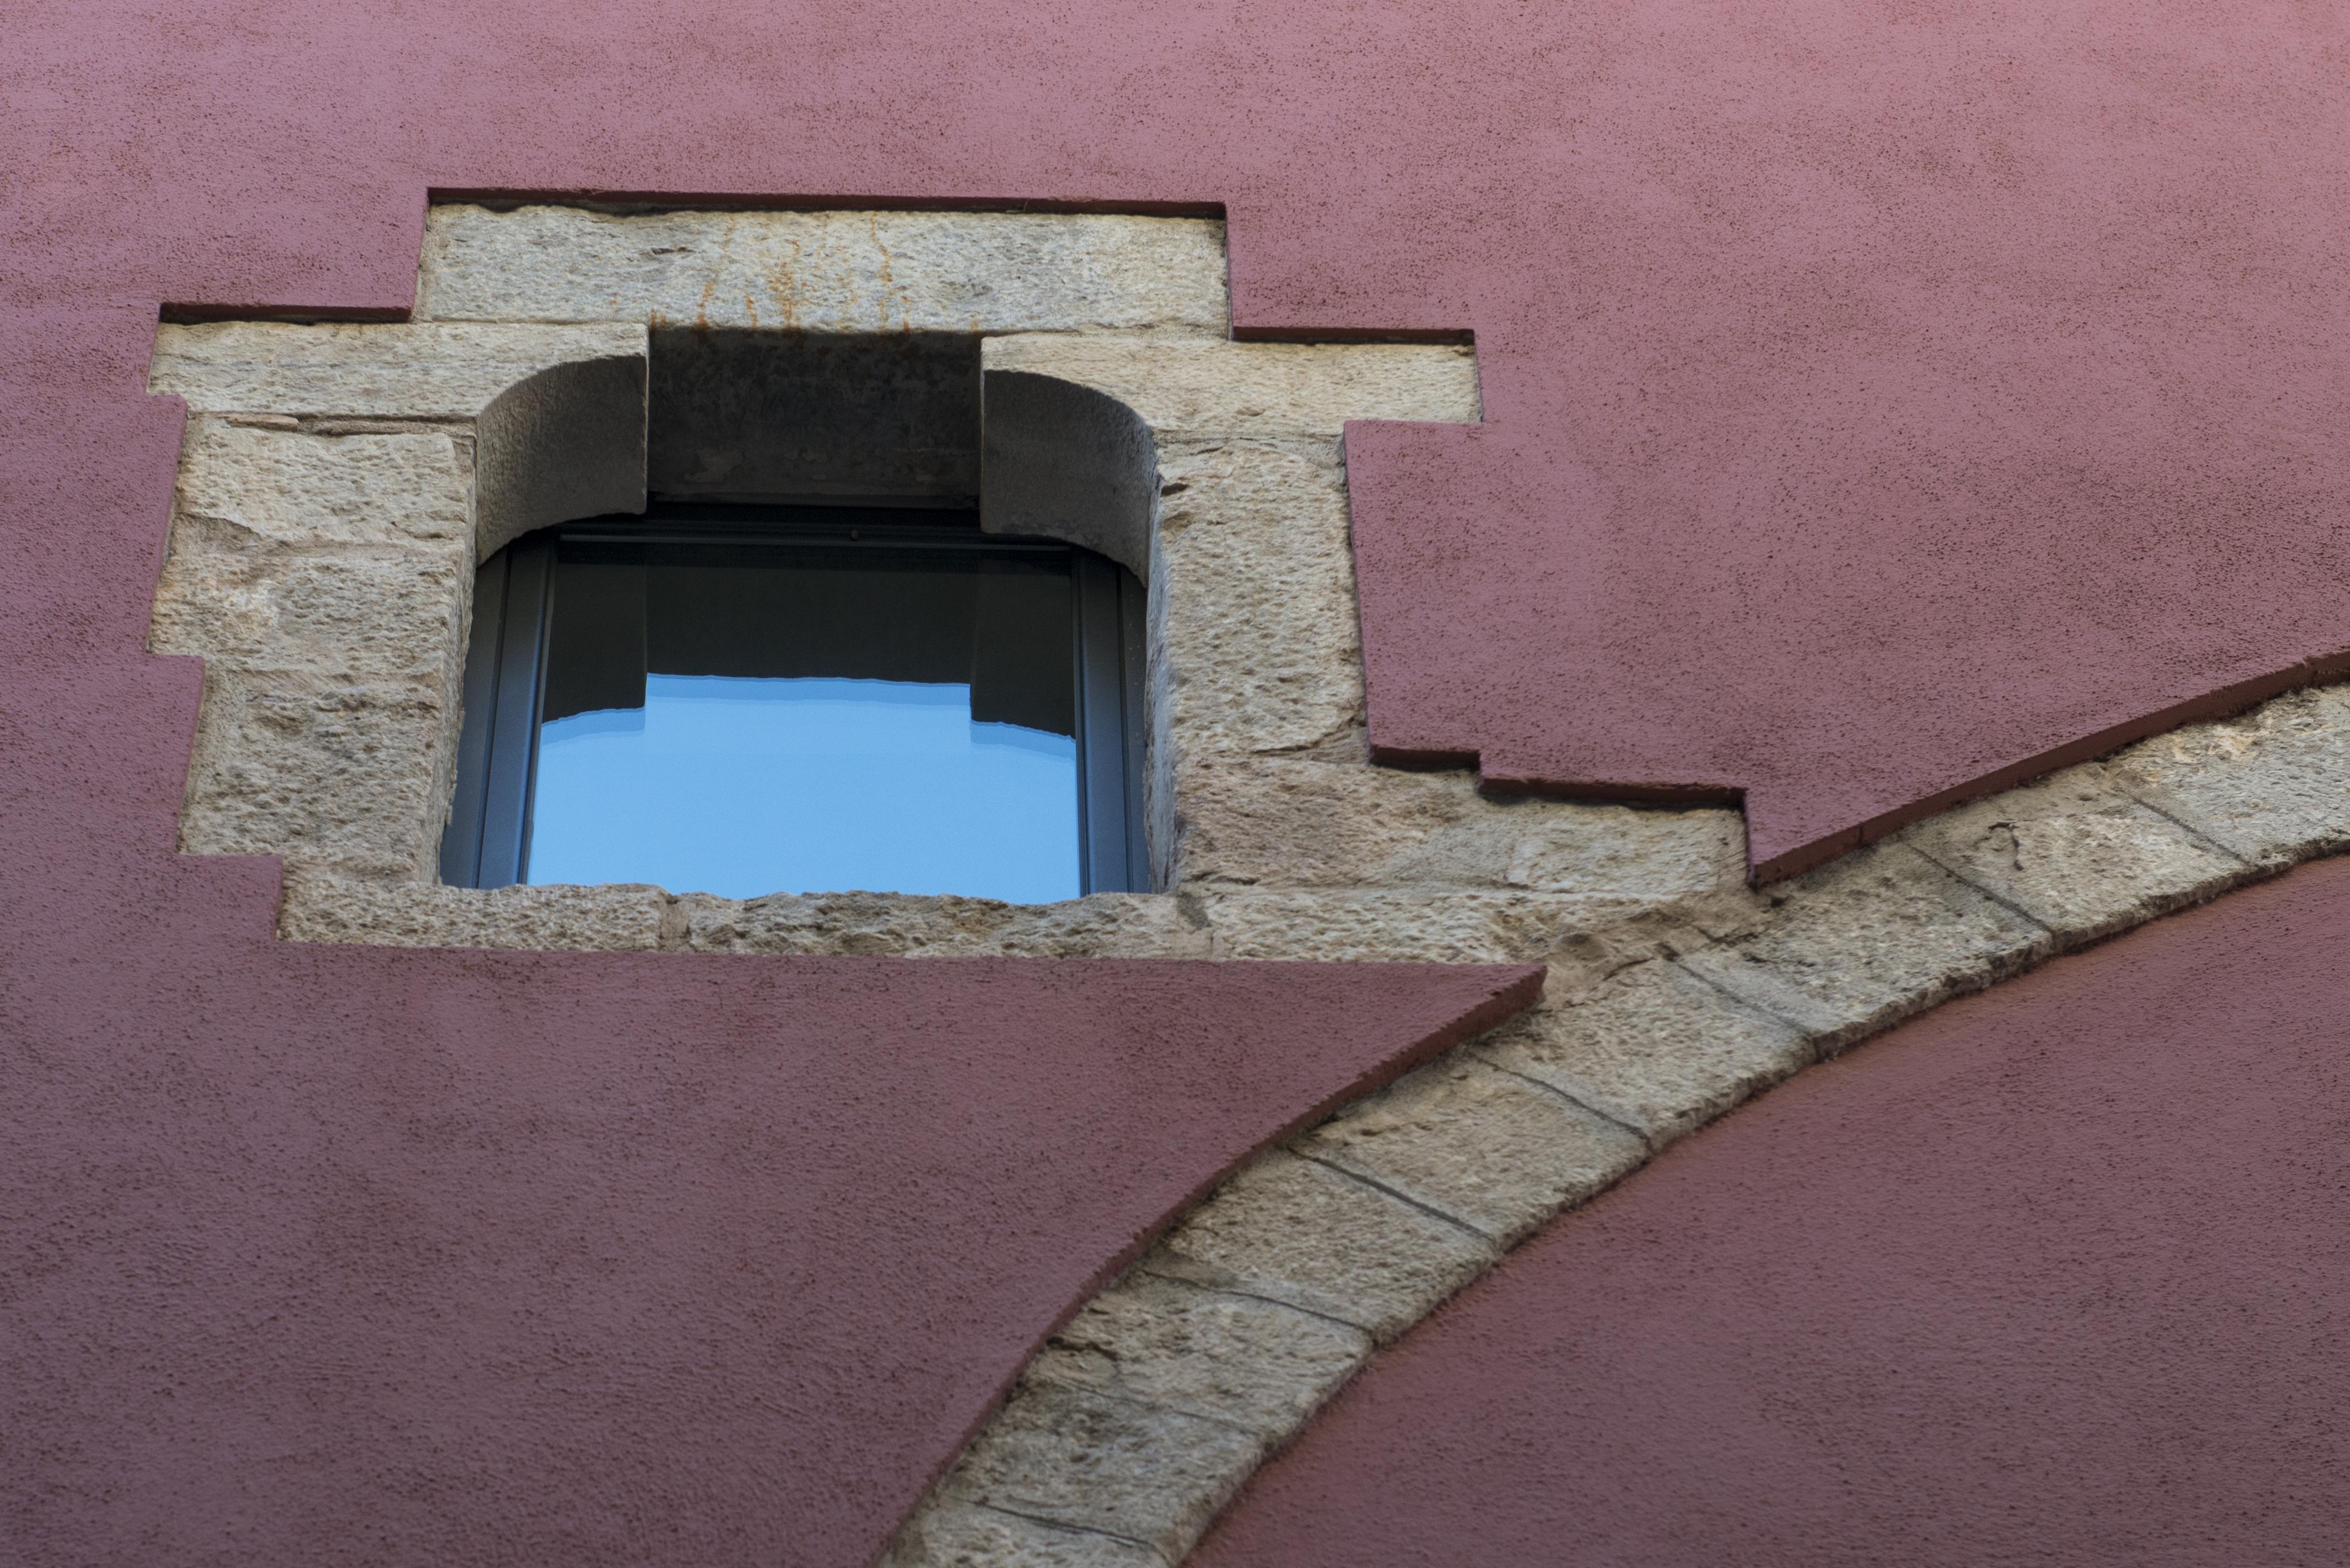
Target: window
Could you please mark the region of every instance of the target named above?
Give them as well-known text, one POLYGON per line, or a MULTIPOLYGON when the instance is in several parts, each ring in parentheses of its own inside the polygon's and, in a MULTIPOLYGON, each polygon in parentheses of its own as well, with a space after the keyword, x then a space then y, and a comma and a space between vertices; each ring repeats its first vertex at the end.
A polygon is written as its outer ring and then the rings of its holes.
POLYGON ((442 848, 442 877, 452 885, 639 882, 729 896, 848 889, 981 896, 1030 903, 1149 886, 1141 833, 1142 588, 1120 566, 1070 544, 982 534, 976 511, 841 505, 756 506, 670 504, 633 516, 567 524, 518 540, 484 564, 478 576, 454 805, 442 848))

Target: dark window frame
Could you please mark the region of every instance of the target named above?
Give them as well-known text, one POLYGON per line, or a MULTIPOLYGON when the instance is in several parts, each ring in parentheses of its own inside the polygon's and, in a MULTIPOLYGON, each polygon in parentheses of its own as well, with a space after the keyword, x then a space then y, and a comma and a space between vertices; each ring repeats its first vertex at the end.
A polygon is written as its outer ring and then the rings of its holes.
POLYGON ((976 512, 863 506, 670 504, 637 516, 601 517, 560 524, 517 539, 480 565, 463 686, 463 723, 456 760, 456 786, 441 850, 442 880, 448 886, 492 888, 525 882, 557 546, 566 539, 629 544, 814 544, 855 550, 919 549, 990 555, 1058 554, 1072 568, 1081 893, 1149 890, 1142 797, 1145 760, 1145 595, 1131 573, 1097 554, 1063 541, 982 534, 976 512))

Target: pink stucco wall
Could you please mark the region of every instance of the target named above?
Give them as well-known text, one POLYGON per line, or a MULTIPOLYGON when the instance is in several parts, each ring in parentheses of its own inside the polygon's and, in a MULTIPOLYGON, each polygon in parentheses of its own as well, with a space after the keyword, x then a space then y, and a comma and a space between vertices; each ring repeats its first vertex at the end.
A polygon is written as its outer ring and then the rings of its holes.
POLYGON ((2350 569, 2345 446, 2332 437, 2345 378, 2350 117, 2340 13, 2297 4, 1658 0, 1559 8, 1498 0, 1065 7, 1011 5, 334 5, 282 16, 220 1, 169 5, 49 1, 16 9, 6 64, 8 306, 405 307, 427 190, 609 191, 776 199, 1226 204, 1239 327, 1263 333, 1473 330, 1491 421, 1487 427, 1358 431, 1352 449, 1375 742, 1393 755, 1474 755, 1513 784, 1743 793, 1766 872, 1813 859, 1926 801, 2228 693, 2236 700, 2350 651, 2350 617, 2326 586, 2350 569))
MULTIPOLYGON (((1793 865, 1941 793, 2185 706, 2287 679, 2350 648, 2343 443, 2343 21, 2307 5, 1770 4, 1146 5, 409 3, 287 8, 24 0, 0 49, 0 518, 12 549, 0 586, 0 1210, 9 1235, 0 1368, 8 1522, 39 1562, 426 1560, 472 1499, 551 1470, 470 1471, 484 1492, 386 1454, 495 1453, 532 1410, 613 1410, 633 1384, 594 1381, 681 1323, 716 1344, 728 1320, 650 1293, 643 1318, 574 1341, 559 1311, 483 1328, 446 1316, 515 1266, 492 1241, 535 1226, 567 1178, 537 1144, 550 1127, 646 1219, 668 1199, 647 1165, 684 1115, 702 1158, 693 1189, 780 1203, 787 1183, 725 1106, 803 1102, 785 1069, 864 1049, 1097 1064, 1142 982, 1118 971, 297 950, 271 940, 272 869, 172 855, 198 673, 144 655, 180 414, 140 390, 158 306, 396 315, 408 305, 429 191, 702 192, 743 200, 1225 204, 1240 328, 1257 333, 1475 332, 1490 423, 1475 430, 1358 429, 1349 436, 1375 741, 1394 755, 1466 755, 1517 783, 1743 791, 1765 868, 1793 865), (452 1345, 518 1349, 485 1384, 452 1345), (390 1273, 355 1238, 414 1234, 390 1273), (369 1387, 392 1403, 353 1451, 369 1387), (494 1387, 513 1425, 467 1426, 494 1387)), ((1151 1215, 1295 1114, 1386 1068, 1491 990, 1492 978, 1309 976, 1259 1012, 1238 975, 1201 971, 1166 1013, 1149 1118, 1103 1116, 1066 1170, 1135 1171, 1118 1205, 1037 1231, 1035 1293, 1011 1293, 986 1341, 922 1346, 970 1405, 1151 1215), (1183 1069, 1192 1020, 1278 1024, 1283 1052, 1320 1016, 1334 1032, 1286 1067, 1228 1045, 1183 1069)), ((670 1490, 615 1491, 573 1471, 580 1510, 496 1513, 542 1548, 587 1516, 614 1521, 570 1560, 710 1543, 646 1523, 681 1497, 776 1496, 752 1471, 688 1472, 670 1490)), ((1049 1148, 1076 1107, 988 1099, 1009 1147, 1049 1148)), ((957 1199, 933 1181, 886 1216, 896 1236, 951 1229, 957 1199)), ((900 1498, 955 1423, 942 1418, 889 1470, 900 1498)), ((655 1258, 630 1247, 608 1267, 650 1279, 655 1258)))
POLYGON ((1196 1559, 1200 1568, 1504 1563, 1843 1567, 2014 1563, 2184 1568, 2338 1564, 2349 1536, 2350 1261, 2350 865, 2336 860, 2155 926, 1943 1010, 1789 1084, 1676 1147, 1614 1192, 1559 1221, 1378 1358, 1244 1493, 1196 1559))

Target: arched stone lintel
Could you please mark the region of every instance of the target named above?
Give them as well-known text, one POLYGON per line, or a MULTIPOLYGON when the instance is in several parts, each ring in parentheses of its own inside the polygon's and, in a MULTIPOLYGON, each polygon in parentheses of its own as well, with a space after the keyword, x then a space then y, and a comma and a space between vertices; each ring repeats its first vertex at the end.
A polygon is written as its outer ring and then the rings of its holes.
POLYGON ((514 539, 537 528, 581 517, 642 512, 646 506, 648 359, 637 355, 590 358, 548 366, 504 389, 484 408, 476 422, 476 559, 484 559, 514 539))
POLYGON ((1131 407, 1108 395, 1070 380, 1026 371, 988 369, 983 374, 981 508, 985 531, 1059 538, 1097 552, 1124 566, 1148 585, 1158 467, 1157 444, 1149 426, 1131 407))

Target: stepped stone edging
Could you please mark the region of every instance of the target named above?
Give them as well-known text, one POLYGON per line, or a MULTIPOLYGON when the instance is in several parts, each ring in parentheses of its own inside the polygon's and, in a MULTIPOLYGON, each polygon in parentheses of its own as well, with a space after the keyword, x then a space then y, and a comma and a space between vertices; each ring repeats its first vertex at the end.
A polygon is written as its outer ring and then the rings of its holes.
POLYGON ((2350 845, 2350 685, 2293 691, 2235 720, 2191 726, 1923 822, 1806 876, 1752 894, 1727 889, 1575 938, 1555 958, 1544 1000, 1536 1009, 1357 1105, 1241 1171, 1056 1335, 899 1537, 890 1568, 1035 1564, 1065 1568, 1173 1568, 1252 1470, 1296 1432, 1377 1346, 1404 1331, 1540 1224, 1626 1176, 1668 1143, 1781 1079, 1917 1013, 2070 950, 2350 845))

